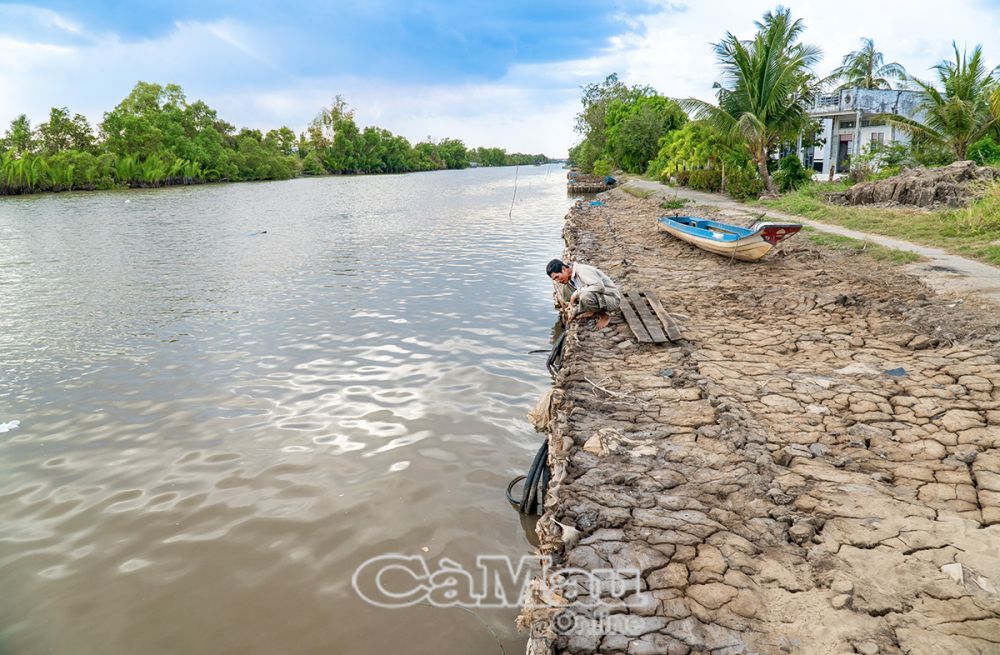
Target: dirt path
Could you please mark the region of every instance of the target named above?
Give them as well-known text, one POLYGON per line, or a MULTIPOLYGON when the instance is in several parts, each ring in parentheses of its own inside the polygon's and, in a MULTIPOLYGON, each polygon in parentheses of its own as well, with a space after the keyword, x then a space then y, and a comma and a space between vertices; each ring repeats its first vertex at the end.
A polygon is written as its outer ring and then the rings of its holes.
POLYGON ((948 253, 942 250, 880 235, 862 232, 824 223, 762 207, 747 206, 721 194, 700 192, 682 187, 669 187, 657 182, 638 178, 628 179, 627 185, 653 191, 661 197, 676 197, 686 198, 701 205, 719 208, 738 216, 756 216, 765 211, 770 219, 784 220, 804 224, 821 231, 872 242, 893 249, 912 252, 921 256, 924 260, 903 267, 905 271, 917 275, 936 291, 958 294, 972 294, 1000 305, 1000 268, 948 253))
POLYGON ((654 289, 670 311, 685 316, 686 343, 670 347, 637 345, 619 316, 603 334, 594 332, 592 323, 570 327, 564 367, 557 379, 549 433, 553 482, 539 529, 543 552, 554 556, 571 580, 586 580, 588 572, 607 568, 641 571, 641 590, 622 601, 597 607, 585 591, 564 609, 525 610, 521 619, 533 629, 528 653, 726 654, 744 653, 942 655, 1000 653, 1000 332, 996 317, 936 297, 913 278, 864 259, 823 254, 801 241, 754 265, 706 254, 656 231, 657 204, 616 191, 598 208, 579 202, 566 218, 567 257, 600 266, 626 289, 654 289))

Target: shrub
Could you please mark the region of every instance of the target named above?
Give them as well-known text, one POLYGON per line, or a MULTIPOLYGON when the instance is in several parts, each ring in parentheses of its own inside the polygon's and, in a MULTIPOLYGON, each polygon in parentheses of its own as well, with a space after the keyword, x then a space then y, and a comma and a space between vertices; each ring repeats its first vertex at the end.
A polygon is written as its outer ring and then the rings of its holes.
POLYGON ((795 155, 791 154, 784 157, 778 162, 778 169, 774 176, 774 181, 780 191, 785 192, 793 190, 809 181, 811 177, 811 173, 803 167, 799 158, 795 155))
POLYGON ((302 165, 302 171, 304 175, 321 175, 327 172, 319 155, 314 151, 310 151, 303 160, 302 165))
POLYGON ((883 179, 899 174, 903 167, 913 167, 916 163, 911 148, 903 143, 896 142, 888 144, 872 144, 863 147, 861 152, 851 158, 851 166, 849 178, 852 183, 883 179))
POLYGON ((690 176, 691 172, 686 170, 678 170, 675 174, 676 183, 681 186, 688 186, 690 176))
POLYGON ((928 167, 934 167, 946 165, 954 161, 955 157, 949 148, 943 144, 932 142, 924 142, 915 138, 910 150, 912 157, 916 164, 928 167))
POLYGON ((734 198, 741 200, 757 199, 765 189, 764 183, 759 174, 751 164, 747 166, 733 169, 727 172, 726 185, 726 192, 734 198))
POLYGON ((1000 145, 992 137, 988 136, 977 141, 970 146, 968 152, 968 158, 976 162, 981 165, 988 165, 993 166, 1000 165, 1000 145))
POLYGON ((603 176, 610 175, 613 169, 611 161, 609 160, 607 156, 603 156, 596 160, 593 165, 593 172, 594 174, 603 176))
POLYGON ((721 190, 722 184, 721 171, 714 169, 705 169, 692 171, 691 170, 688 184, 691 188, 702 191, 715 192, 721 190))
POLYGON ((979 235, 995 235, 1000 233, 1000 182, 993 182, 985 187, 981 196, 967 207, 956 211, 955 215, 964 230, 979 235))

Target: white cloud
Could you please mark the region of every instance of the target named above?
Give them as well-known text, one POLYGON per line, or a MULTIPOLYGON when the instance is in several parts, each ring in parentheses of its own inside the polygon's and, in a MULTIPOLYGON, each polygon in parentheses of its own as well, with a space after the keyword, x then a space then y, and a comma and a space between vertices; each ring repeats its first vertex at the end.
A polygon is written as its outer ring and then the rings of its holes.
MULTIPOLYGON (((748 38, 756 21, 773 3, 716 0, 635 19, 636 31, 612 39, 598 55, 545 64, 516 64, 497 82, 423 85, 364 79, 335 73, 306 77, 275 68, 279 46, 266 31, 231 19, 209 22, 179 21, 170 33, 155 39, 127 43, 113 34, 89 35, 54 12, 18 6, 16 15, 52 29, 33 40, 0 25, 0 124, 6 125, 17 113, 26 112, 34 121, 43 120, 51 106, 65 106, 88 115, 95 123, 140 80, 179 83, 191 98, 203 99, 231 123, 266 129, 285 124, 298 131, 336 94, 343 94, 356 110, 359 123, 379 125, 412 139, 456 137, 471 145, 498 145, 513 150, 562 155, 575 139, 573 117, 579 107, 579 87, 616 71, 629 84, 650 84, 668 96, 712 98, 711 84, 718 76, 711 47, 727 30, 748 38)), ((860 37, 872 37, 888 59, 898 61, 913 73, 930 78, 929 67, 950 53, 953 38, 960 46, 984 43, 987 57, 995 63, 1000 55, 1000 12, 978 0, 957 0, 945 10, 928 0, 877 2, 845 0, 835 3, 805 0, 792 5, 792 13, 808 25, 803 40, 820 45, 826 54, 819 73, 828 73, 845 53, 858 47, 860 37)))
MULTIPOLYGON (((817 0, 803 0, 790 4, 793 17, 802 19, 807 27, 801 40, 821 46, 825 55, 818 72, 825 75, 838 65, 843 54, 859 48, 861 37, 871 37, 889 61, 898 61, 916 76, 930 77, 929 67, 951 54, 951 40, 967 45, 984 44, 987 56, 995 63, 1000 55, 997 44, 1000 33, 1000 11, 979 0, 961 0, 951 3, 945 11, 939 2, 928 0, 893 1, 874 3, 869 0, 841 0, 834 4, 817 0)), ((708 99, 712 97, 711 85, 718 73, 710 44, 720 40, 727 30, 742 38, 749 38, 754 32, 753 22, 776 5, 764 2, 746 3, 739 0, 716 0, 691 5, 686 12, 648 17, 644 22, 647 32, 643 37, 627 37, 617 58, 625 79, 632 83, 649 83, 668 95, 682 97, 691 95, 708 99)))

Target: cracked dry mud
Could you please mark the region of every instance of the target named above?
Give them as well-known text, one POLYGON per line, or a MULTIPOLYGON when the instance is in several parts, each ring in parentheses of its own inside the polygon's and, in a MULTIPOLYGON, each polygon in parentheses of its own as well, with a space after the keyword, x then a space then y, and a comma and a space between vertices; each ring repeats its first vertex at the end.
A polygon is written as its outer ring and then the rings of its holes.
MULTIPOLYGON (((630 620, 613 629, 585 595, 561 607, 522 611, 521 624, 531 629, 528 653, 729 654, 748 653, 956 655, 1000 653, 1000 370, 996 313, 930 294, 917 280, 862 258, 821 253, 799 238, 757 265, 734 262, 701 251, 656 231, 657 204, 613 191, 601 207, 579 202, 569 213, 564 231, 568 258, 598 265, 627 289, 653 289, 672 313, 682 315, 686 342, 667 346, 638 345, 619 316, 600 334, 591 323, 570 327, 564 367, 556 379, 549 433, 553 480, 538 529, 543 554, 550 554, 571 581, 594 569, 641 570, 641 591, 616 603, 606 599, 612 616, 630 620)), ((751 217, 700 209, 696 213, 749 223, 751 217)))

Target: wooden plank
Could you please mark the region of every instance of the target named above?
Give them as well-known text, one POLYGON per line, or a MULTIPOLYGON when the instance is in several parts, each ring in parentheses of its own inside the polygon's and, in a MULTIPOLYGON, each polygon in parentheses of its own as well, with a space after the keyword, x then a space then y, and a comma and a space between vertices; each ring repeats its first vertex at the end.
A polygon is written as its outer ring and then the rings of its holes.
POLYGON ((658 320, 653 315, 646 303, 638 291, 628 291, 629 298, 636 309, 638 314, 652 339, 653 343, 665 343, 667 339, 662 330, 658 320))
POLYGON ((681 331, 675 320, 666 312, 657 296, 652 291, 645 291, 644 293, 647 300, 666 330, 667 337, 672 341, 679 341, 682 337, 681 331))
POLYGON ((641 343, 651 343, 652 339, 640 320, 631 307, 627 298, 623 298, 620 309, 624 318, 637 339, 641 343))

